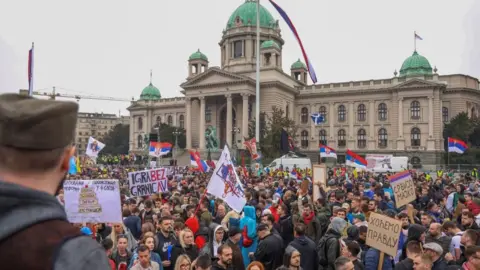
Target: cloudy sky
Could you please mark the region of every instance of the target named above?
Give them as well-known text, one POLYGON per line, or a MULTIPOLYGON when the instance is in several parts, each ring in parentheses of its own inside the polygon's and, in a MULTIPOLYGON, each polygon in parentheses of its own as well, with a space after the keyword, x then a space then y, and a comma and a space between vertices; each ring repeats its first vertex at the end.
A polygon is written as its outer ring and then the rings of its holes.
MULTIPOLYGON (((187 76, 187 60, 189 55, 200 48, 209 58, 211 66, 219 66, 220 51, 218 44, 230 14, 246 0, 145 0, 129 1, 125 0, 79 1, 45 0, 3 0, 0 4, 0 92, 11 92, 27 87, 27 58, 31 43, 35 41, 35 90, 50 91, 54 85, 58 92, 66 94, 97 95, 123 99, 138 98, 142 89, 149 83, 150 70, 153 69, 153 82, 165 98, 181 95, 179 86, 187 76)), ((399 70, 403 60, 413 52, 413 31, 417 32, 424 40, 417 43, 418 52, 427 57, 433 66, 437 66, 440 74, 459 73, 480 77, 480 28, 476 27, 480 24, 480 1, 470 0, 455 1, 447 0, 410 0, 396 1, 374 0, 363 1, 353 0, 276 0, 287 12, 295 24, 316 70, 319 83, 392 77, 395 69, 399 70)), ((289 72, 289 65, 300 57, 300 50, 286 24, 280 20, 283 37, 286 42, 283 51, 284 71, 289 72)), ((82 111, 125 113, 128 102, 84 101, 80 101, 82 111)), ((281 19, 267 0, 262 0, 263 4, 277 19, 281 19)))

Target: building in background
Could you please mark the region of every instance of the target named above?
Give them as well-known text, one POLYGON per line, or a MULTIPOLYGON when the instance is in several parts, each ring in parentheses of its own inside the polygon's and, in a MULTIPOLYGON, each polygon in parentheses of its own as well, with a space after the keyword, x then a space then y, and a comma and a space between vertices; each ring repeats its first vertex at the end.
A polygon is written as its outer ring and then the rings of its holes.
POLYGON ((408 157, 411 164, 439 164, 444 147, 443 125, 460 112, 467 112, 471 116, 477 116, 480 109, 480 91, 478 79, 463 74, 440 75, 427 59, 416 51, 402 63, 392 63, 392 70, 401 67, 389 78, 371 80, 338 82, 312 85, 308 84, 308 74, 305 64, 299 60, 292 64, 288 73, 282 69, 283 41, 278 22, 263 5, 260 12, 261 40, 261 51, 256 53, 256 1, 248 0, 231 13, 219 42, 221 58, 220 67, 211 67, 206 55, 199 50, 193 53, 188 60, 188 72, 186 81, 180 84, 182 96, 171 98, 161 98, 160 91, 151 83, 142 92, 138 101, 133 101, 128 109, 130 113, 130 151, 135 152, 143 151, 144 135, 150 132, 160 122, 186 128, 187 148, 197 148, 204 153, 213 130, 221 146, 225 143, 243 148, 242 142, 244 137, 248 137, 248 122, 255 117, 255 64, 257 55, 261 56, 261 112, 270 113, 273 105, 281 108, 300 126, 296 145, 313 158, 318 157, 319 143, 335 148, 341 163, 347 148, 361 154, 382 153, 408 157), (315 126, 309 115, 317 112, 324 116, 325 123, 315 126))
POLYGON ((91 136, 99 140, 100 140, 113 128, 119 124, 130 124, 129 116, 120 116, 115 114, 95 113, 79 112, 78 115, 76 133, 76 143, 77 149, 80 154, 84 154, 86 150, 89 138, 91 136))

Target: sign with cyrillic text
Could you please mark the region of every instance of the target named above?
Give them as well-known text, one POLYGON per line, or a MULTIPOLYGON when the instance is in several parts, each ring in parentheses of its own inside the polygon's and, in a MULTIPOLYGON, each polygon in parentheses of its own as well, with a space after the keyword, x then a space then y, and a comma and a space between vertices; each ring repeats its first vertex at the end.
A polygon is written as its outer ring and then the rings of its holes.
POLYGON ((390 183, 394 192, 395 203, 397 208, 398 208, 411 202, 416 199, 415 186, 412 179, 409 171, 404 171, 389 177, 390 183))
POLYGON ((170 169, 162 167, 159 168, 148 170, 132 172, 128 174, 129 183, 130 195, 135 197, 140 196, 146 196, 158 193, 163 193, 168 191, 168 186, 167 175, 170 175, 170 169))
POLYGON ((66 180, 63 185, 64 193, 65 208, 68 220, 72 223, 121 223, 122 219, 119 180, 103 179, 101 180, 66 180))
POLYGON ((397 253, 400 235, 402 228, 402 222, 391 218, 386 216, 371 212, 370 217, 368 223, 368 227, 366 241, 366 245, 377 249, 380 251, 392 256, 396 256, 397 253))

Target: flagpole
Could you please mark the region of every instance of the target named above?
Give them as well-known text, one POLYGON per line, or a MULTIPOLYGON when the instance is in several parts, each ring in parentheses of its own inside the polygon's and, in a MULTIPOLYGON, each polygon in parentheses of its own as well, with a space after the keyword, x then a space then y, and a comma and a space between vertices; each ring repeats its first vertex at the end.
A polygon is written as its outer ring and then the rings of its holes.
POLYGON ((34 78, 34 42, 32 42, 31 52, 29 56, 29 96, 33 96, 33 88, 34 78))
POLYGON ((416 52, 416 39, 417 41, 416 35, 416 31, 414 31, 414 52, 416 52))
POLYGON ((260 142, 260 0, 257 0, 257 27, 256 32, 257 30, 256 41, 256 104, 255 108, 256 112, 256 124, 255 133, 256 143, 259 144, 260 142))

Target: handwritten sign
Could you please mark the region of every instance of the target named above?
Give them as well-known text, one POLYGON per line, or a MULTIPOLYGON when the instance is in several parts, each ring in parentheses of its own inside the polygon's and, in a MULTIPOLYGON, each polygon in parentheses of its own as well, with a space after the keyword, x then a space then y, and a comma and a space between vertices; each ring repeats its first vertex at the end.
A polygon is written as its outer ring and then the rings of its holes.
POLYGON ((68 220, 73 223, 115 223, 122 222, 121 204, 120 195, 119 184, 118 180, 100 180, 66 180, 63 185, 64 193, 65 208, 68 220))
POLYGON ((133 172, 128 174, 130 192, 131 196, 137 197, 138 196, 146 196, 158 193, 163 193, 168 191, 167 175, 171 175, 169 169, 164 167, 155 169, 133 172))
POLYGON ((389 217, 372 212, 369 219, 367 232, 366 243, 368 246, 373 247, 387 254, 395 257, 397 253, 399 240, 402 227, 402 222, 389 217))
POLYGON ((394 193, 396 205, 397 208, 407 204, 415 200, 416 199, 415 186, 412 179, 409 171, 404 171, 389 177, 390 182, 394 193))

